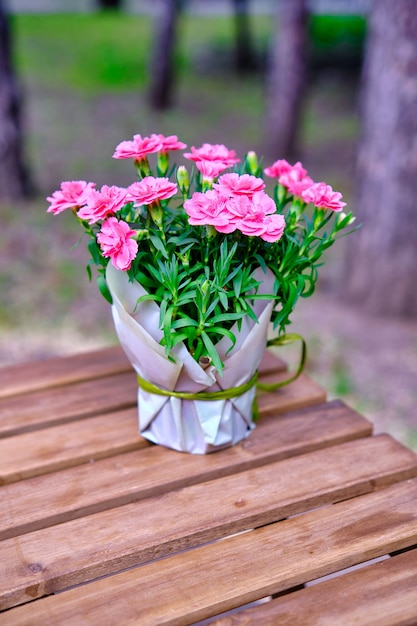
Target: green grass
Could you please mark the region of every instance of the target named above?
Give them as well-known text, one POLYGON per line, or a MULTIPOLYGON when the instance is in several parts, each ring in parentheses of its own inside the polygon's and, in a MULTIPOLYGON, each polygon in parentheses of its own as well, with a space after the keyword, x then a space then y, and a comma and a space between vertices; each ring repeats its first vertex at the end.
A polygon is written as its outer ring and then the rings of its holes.
POLYGON ((362 54, 366 36, 367 26, 367 22, 365 17, 353 15, 315 15, 310 19, 309 28, 309 34, 312 45, 317 51, 332 52, 336 50, 344 50, 352 54, 358 55, 362 54))
POLYGON ((131 89, 145 84, 147 73, 147 54, 149 50, 152 34, 149 18, 140 18, 119 14, 99 14, 17 15, 15 27, 18 44, 16 58, 18 69, 25 75, 42 86, 57 89, 61 88, 94 91, 104 89, 131 89))
MULTIPOLYGON (((15 32, 17 39, 16 61, 19 71, 41 86, 56 89, 74 89, 95 92, 99 90, 128 90, 145 87, 147 81, 155 24, 150 16, 134 16, 121 13, 103 13, 88 14, 20 15, 15 17, 15 32)), ((233 43, 233 20, 222 17, 203 17, 184 15, 179 23, 176 61, 178 73, 185 74, 192 71, 192 59, 196 59, 210 47, 230 50, 233 43)), ((252 26, 256 46, 265 46, 271 31, 270 20, 262 16, 253 17, 252 26)), ((200 72, 193 72, 196 79, 200 78, 200 72)))

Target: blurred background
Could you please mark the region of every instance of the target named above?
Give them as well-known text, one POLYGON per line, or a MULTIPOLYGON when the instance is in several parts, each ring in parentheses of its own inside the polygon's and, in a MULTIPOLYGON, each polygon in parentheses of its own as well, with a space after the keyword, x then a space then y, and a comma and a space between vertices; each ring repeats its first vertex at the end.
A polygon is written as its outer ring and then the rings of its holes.
POLYGON ((414 0, 101 0, 0 0, 0 366, 116 344, 110 309, 85 271, 88 255, 72 215, 48 216, 46 198, 65 180, 81 179, 102 184, 128 185, 135 180, 132 163, 111 159, 116 144, 137 134, 175 134, 189 146, 222 142, 241 156, 252 148, 269 164, 279 158, 302 161, 313 179, 325 181, 341 192, 362 225, 361 230, 336 244, 328 253, 314 297, 298 302, 291 329, 304 335, 309 345, 308 374, 327 389, 330 397, 339 397, 374 421, 376 432, 387 431, 411 448, 417 449, 417 130, 417 19, 414 0))

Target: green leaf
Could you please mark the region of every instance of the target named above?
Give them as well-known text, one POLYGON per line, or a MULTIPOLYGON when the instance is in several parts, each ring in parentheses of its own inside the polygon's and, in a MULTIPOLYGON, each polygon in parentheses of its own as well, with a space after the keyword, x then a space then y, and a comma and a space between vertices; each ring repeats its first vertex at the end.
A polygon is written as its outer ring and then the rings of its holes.
POLYGON ((107 283, 103 275, 101 275, 101 274, 97 276, 97 284, 100 292, 105 299, 111 304, 113 304, 113 300, 110 292, 108 288, 107 283))
POLYGON ((219 314, 211 318, 210 321, 211 324, 216 324, 220 322, 229 321, 234 321, 242 317, 242 313, 225 313, 223 314, 219 314))
POLYGON ((207 351, 208 355, 211 360, 213 365, 220 374, 223 372, 224 366, 217 352, 213 343, 208 334, 204 331, 202 331, 201 336, 207 351))
POLYGON ((171 328, 172 318, 174 310, 174 306, 170 306, 167 310, 164 316, 163 323, 163 328, 166 351, 169 352, 172 347, 172 341, 171 328))
POLYGON ((212 302, 208 308, 205 314, 205 319, 209 318, 209 317, 216 307, 219 301, 219 297, 216 297, 212 302))
POLYGON ((196 321, 189 317, 182 317, 182 318, 174 320, 171 325, 172 330, 187 327, 198 327, 198 325, 196 321))
POLYGON ((161 297, 160 297, 155 294, 146 294, 144 295, 139 297, 137 300, 135 308, 136 308, 138 304, 144 301, 152 301, 161 302, 161 297))
POLYGON ((254 256, 259 263, 259 264, 266 275, 267 268, 267 264, 266 266, 265 260, 261 255, 257 254, 254 255, 254 256))
POLYGON ((95 238, 94 239, 90 239, 87 245, 91 256, 93 260, 96 265, 101 265, 102 260, 101 255, 101 251, 99 246, 95 238))
POLYGON ((233 280, 233 285, 235 297, 237 298, 240 296, 242 284, 243 277, 241 273, 240 272, 233 280))
POLYGON ((219 299, 224 309, 227 310, 228 308, 228 299, 227 294, 223 291, 218 291, 219 299))
POLYGON ((168 259, 168 256, 164 245, 163 244, 162 240, 158 237, 154 235, 150 235, 149 239, 150 239, 157 250, 160 251, 164 258, 168 259))
POLYGON ((232 343, 231 347, 227 350, 227 353, 231 351, 236 343, 236 338, 234 334, 229 330, 222 327, 219 327, 215 326, 210 329, 211 333, 214 333, 222 335, 228 337, 232 343))
POLYGON ((175 333, 171 338, 171 350, 177 344, 183 341, 187 341, 189 338, 189 333, 185 332, 181 333, 175 333))

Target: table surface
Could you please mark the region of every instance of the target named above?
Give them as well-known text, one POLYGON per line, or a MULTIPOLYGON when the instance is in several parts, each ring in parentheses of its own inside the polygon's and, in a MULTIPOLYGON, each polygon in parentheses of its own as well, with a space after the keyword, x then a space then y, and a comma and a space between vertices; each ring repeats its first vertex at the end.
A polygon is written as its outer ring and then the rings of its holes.
MULTIPOLYGON (((248 439, 231 448, 205 456, 183 454, 150 444, 137 434, 136 378, 120 348, 116 347, 89 353, 0 369, 0 624, 145 625, 209 623, 226 624, 356 625, 361 624, 396 625, 417 624, 417 456, 387 435, 372 436, 371 423, 339 401, 326 402, 325 391, 305 375, 287 387, 259 396, 260 420, 248 439)), ((270 382, 285 377, 284 364, 267 352, 261 366, 261 379, 270 382)))

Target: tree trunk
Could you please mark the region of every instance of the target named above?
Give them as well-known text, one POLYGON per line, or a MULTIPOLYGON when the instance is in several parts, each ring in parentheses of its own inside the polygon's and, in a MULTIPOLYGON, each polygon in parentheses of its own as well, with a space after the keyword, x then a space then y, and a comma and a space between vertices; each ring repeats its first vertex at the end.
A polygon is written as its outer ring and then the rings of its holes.
POLYGON ((266 150, 269 156, 277 158, 294 158, 296 133, 299 122, 306 71, 307 19, 306 0, 281 0, 277 16, 277 26, 273 44, 268 75, 268 82, 266 126, 266 150))
POLYGON ((233 0, 235 25, 235 66, 238 74, 244 74, 255 70, 257 65, 252 43, 249 15, 248 12, 248 0, 233 0))
POLYGON ((31 193, 31 187, 23 160, 20 109, 20 98, 12 65, 11 33, 9 19, 1 0, 0 1, 0 200, 18 199, 28 197, 31 193))
POLYGON ((357 189, 357 215, 362 227, 348 243, 347 294, 371 312, 409 316, 417 314, 417 69, 417 14, 415 0, 373 0, 365 65, 362 98, 362 136, 358 154, 357 189))
POLYGON ((122 0, 97 0, 97 4, 99 9, 105 9, 103 10, 109 9, 120 10, 122 6, 122 0))
POLYGON ((181 0, 164 0, 164 8, 162 14, 157 17, 157 26, 153 49, 153 58, 151 63, 150 80, 149 99, 151 106, 158 110, 168 109, 173 103, 174 77, 175 67, 174 58, 177 24, 181 6, 181 0))

